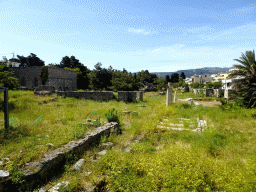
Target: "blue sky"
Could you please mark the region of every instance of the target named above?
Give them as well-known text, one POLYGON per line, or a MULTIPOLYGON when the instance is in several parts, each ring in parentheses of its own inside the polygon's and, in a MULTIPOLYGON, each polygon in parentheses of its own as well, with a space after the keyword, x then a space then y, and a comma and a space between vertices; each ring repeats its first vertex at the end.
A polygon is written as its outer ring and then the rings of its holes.
POLYGON ((5 54, 9 60, 13 55, 7 53, 15 52, 16 55, 27 56, 33 52, 47 64, 52 63, 59 63, 64 56, 74 56, 90 69, 94 69, 94 65, 98 62, 102 63, 103 67, 107 68, 111 65, 115 69, 125 69, 132 73, 147 69, 151 72, 171 72, 179 70, 207 67, 231 67, 240 56, 242 52, 255 49, 256 25, 256 19, 255 15, 256 5, 254 0, 186 0, 182 1, 176 0, 85 0, 0 0, 0 57, 5 54))

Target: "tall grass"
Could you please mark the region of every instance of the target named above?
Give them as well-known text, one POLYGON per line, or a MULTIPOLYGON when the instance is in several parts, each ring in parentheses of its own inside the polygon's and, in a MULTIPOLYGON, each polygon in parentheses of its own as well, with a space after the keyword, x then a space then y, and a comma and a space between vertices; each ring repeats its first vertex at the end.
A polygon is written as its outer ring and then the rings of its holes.
MULTIPOLYGON (((255 118, 256 110, 237 107, 207 107, 191 105, 183 105, 179 102, 166 107, 165 102, 166 96, 160 96, 156 93, 145 93, 144 100, 138 103, 148 106, 144 108, 136 107, 137 103, 127 103, 114 101, 102 102, 69 98, 59 98, 57 102, 50 102, 46 104, 38 105, 43 100, 48 100, 51 96, 39 97, 32 94, 28 95, 23 92, 19 92, 20 96, 15 93, 10 92, 10 100, 14 100, 17 107, 9 114, 18 121, 18 127, 13 127, 6 139, 2 137, 2 128, 0 134, 0 158, 8 157, 13 161, 17 161, 21 167, 24 163, 33 160, 40 159, 43 153, 50 150, 45 145, 50 142, 54 144, 54 149, 72 140, 80 138, 91 129, 80 124, 89 118, 94 119, 101 118, 101 121, 107 122, 105 115, 110 109, 115 108, 119 117, 124 134, 111 137, 103 140, 112 142, 116 145, 109 149, 107 154, 95 163, 87 161, 80 172, 71 172, 68 165, 65 174, 56 182, 67 180, 73 184, 64 191, 71 191, 75 189, 85 189, 89 182, 94 182, 95 176, 104 175, 110 191, 255 191, 256 182, 255 175, 256 171, 255 152, 256 137, 255 130, 256 125, 255 118), (189 118, 195 129, 197 125, 197 118, 206 120, 208 125, 202 134, 189 131, 181 131, 158 129, 157 124, 164 119, 169 119, 169 123, 178 123, 177 118, 189 118), (130 144, 140 132, 144 133, 144 137, 140 143, 130 144), (138 116, 127 115, 120 113, 126 109, 132 111, 138 111, 138 116), (84 172, 89 167, 93 170, 93 174, 85 177, 84 172), (123 148, 129 145, 132 149, 130 153, 123 153, 123 148), (32 124, 39 116, 44 116, 40 122, 32 124)), ((95 148, 83 155, 85 160, 98 151, 95 148)), ((178 93, 178 98, 192 97, 191 93, 178 93)), ((12 169, 11 165, 5 165, 4 169, 12 169)))

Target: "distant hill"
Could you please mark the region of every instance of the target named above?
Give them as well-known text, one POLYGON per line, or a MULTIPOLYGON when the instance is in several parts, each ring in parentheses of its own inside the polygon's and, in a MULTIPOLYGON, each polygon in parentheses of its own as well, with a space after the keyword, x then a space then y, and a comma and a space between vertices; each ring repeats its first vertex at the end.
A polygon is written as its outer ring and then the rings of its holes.
POLYGON ((181 72, 184 72, 186 77, 190 77, 194 75, 206 74, 210 74, 225 73, 227 70, 228 72, 230 68, 226 68, 212 67, 204 67, 206 68, 193 69, 183 70, 179 70, 175 72, 149 72, 155 74, 159 77, 161 77, 165 78, 167 74, 168 76, 169 74, 170 78, 173 73, 178 73, 180 76, 181 72))

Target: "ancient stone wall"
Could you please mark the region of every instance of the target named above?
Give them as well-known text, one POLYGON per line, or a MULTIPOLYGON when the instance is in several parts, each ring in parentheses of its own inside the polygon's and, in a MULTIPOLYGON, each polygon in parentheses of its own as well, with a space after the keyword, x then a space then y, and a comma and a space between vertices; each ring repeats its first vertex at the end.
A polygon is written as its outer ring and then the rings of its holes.
POLYGON ((122 101, 129 102, 136 102, 137 99, 143 101, 143 92, 135 91, 119 91, 118 94, 118 99, 122 101))
MULTIPOLYGON (((85 137, 76 141, 72 141, 63 146, 52 151, 47 152, 40 161, 30 162, 31 163, 26 163, 25 167, 21 172, 25 174, 24 181, 20 184, 24 192, 29 187, 35 187, 38 185, 38 181, 42 181, 47 180, 47 176, 52 176, 53 171, 58 172, 58 168, 64 164, 68 156, 72 157, 73 156, 77 157, 81 157, 86 151, 95 146, 99 144, 102 136, 109 136, 112 134, 120 134, 121 132, 118 123, 114 122, 110 122, 112 123, 108 123, 101 127, 99 127, 88 133, 87 133, 85 137)), ((7 191, 17 191, 12 187, 14 187, 12 182, 10 179, 0 187, 0 192, 2 187, 5 189, 12 189, 7 191)))
MULTIPOLYGON (((77 89, 77 73, 74 71, 64 69, 55 67, 52 67, 48 66, 48 80, 46 81, 46 85, 53 86, 57 89, 62 91, 69 90, 76 91, 77 89)), ((42 67, 40 66, 35 66, 31 67, 14 67, 11 69, 15 72, 15 76, 19 79, 19 85, 23 87, 27 87, 28 89, 35 88, 42 84, 41 78, 40 78, 42 67)))
POLYGON ((222 89, 214 89, 214 96, 216 97, 220 97, 224 95, 224 90, 222 89))
MULTIPOLYGON (((85 91, 78 91, 80 92, 74 91, 56 91, 58 97, 59 96, 73 97, 77 98, 81 99, 81 98, 85 99, 89 99, 101 101, 108 101, 113 99, 114 97, 114 96, 113 92, 105 91, 107 92, 99 92, 93 91, 95 92, 85 91)), ((135 102, 138 100, 143 101, 143 92, 141 91, 121 91, 119 92, 118 93, 118 100, 128 102, 135 102)))
POLYGON ((41 85, 37 87, 34 89, 34 94, 39 94, 40 95, 42 91, 47 91, 49 95, 50 94, 55 93, 55 87, 53 86, 43 85, 41 85))
POLYGON ((190 88, 190 92, 191 92, 197 95, 198 94, 204 94, 206 96, 211 96, 220 97, 222 97, 220 96, 224 94, 224 90, 222 89, 196 89, 190 88))
POLYGON ((205 96, 214 96, 214 89, 205 89, 205 96))
POLYGON ((45 83, 48 85, 54 86, 57 90, 62 91, 76 91, 77 89, 77 73, 74 71, 64 69, 55 67, 48 67, 48 73, 49 73, 47 82, 45 83))
POLYGON ((14 72, 15 76, 19 79, 19 82, 20 86, 30 88, 28 89, 34 88, 42 84, 40 77, 41 73, 41 66, 35 66, 33 67, 15 67, 11 68, 14 72))
POLYGON ((80 92, 74 91, 57 91, 57 96, 60 96, 73 97, 81 99, 81 98, 85 99, 89 99, 101 101, 108 101, 114 98, 113 92, 96 92, 78 91, 80 92))

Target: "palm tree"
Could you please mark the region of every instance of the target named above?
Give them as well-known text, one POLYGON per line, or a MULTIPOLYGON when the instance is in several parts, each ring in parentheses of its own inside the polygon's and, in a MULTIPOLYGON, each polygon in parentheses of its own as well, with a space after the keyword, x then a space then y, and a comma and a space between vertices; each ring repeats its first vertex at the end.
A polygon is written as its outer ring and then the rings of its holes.
POLYGON ((255 54, 254 50, 252 51, 246 51, 246 53, 241 55, 240 59, 233 59, 236 61, 240 63, 241 64, 236 64, 232 66, 235 68, 230 74, 228 78, 240 77, 236 80, 236 87, 238 94, 242 99, 243 103, 244 104, 248 107, 254 107, 256 104, 256 76, 256 67, 255 54))

